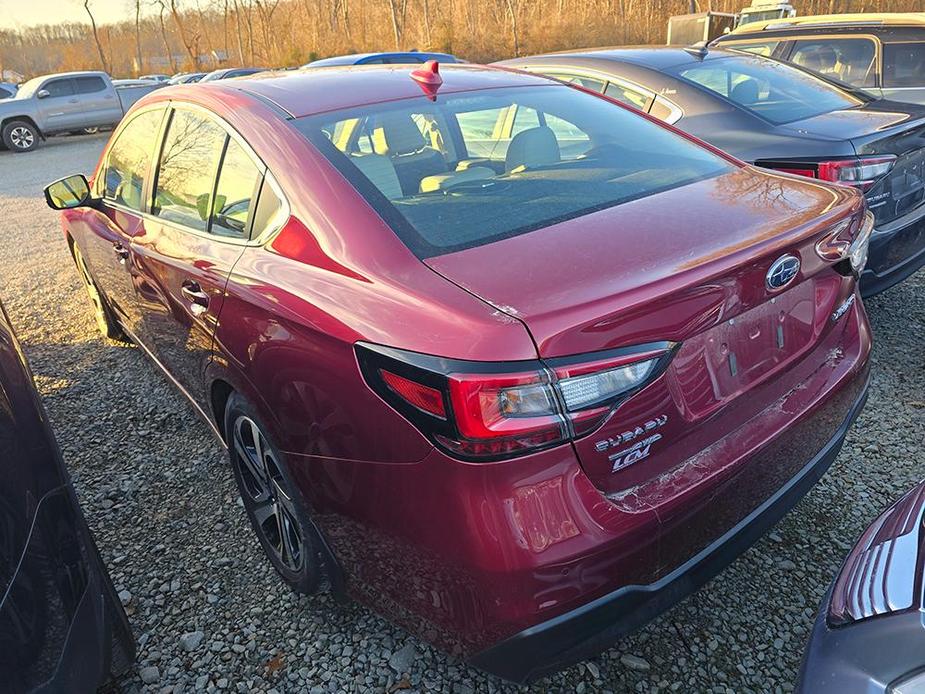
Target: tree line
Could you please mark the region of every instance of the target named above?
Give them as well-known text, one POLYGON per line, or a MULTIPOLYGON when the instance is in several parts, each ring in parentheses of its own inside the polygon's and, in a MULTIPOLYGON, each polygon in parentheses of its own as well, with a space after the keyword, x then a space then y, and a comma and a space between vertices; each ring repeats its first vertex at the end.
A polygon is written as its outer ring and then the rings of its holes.
MULTIPOLYGON (((98 24, 94 15, 94 0, 70 0, 83 4, 88 22, 49 24, 16 30, 0 28, 0 72, 12 70, 26 77, 65 70, 102 69, 119 78, 152 72, 205 71, 223 65, 270 67, 298 66, 318 57, 368 51, 420 49, 453 53, 473 62, 487 62, 511 56, 589 46, 665 43, 668 16, 695 11, 738 12, 749 0, 125 0, 130 17, 116 24, 98 24)), ((925 0, 790 0, 801 15, 846 12, 885 11, 925 11, 925 0)))

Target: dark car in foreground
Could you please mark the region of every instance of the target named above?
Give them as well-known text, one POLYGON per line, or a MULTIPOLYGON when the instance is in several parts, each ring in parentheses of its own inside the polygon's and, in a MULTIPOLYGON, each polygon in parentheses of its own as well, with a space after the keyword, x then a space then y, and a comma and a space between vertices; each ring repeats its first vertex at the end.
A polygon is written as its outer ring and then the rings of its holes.
POLYGON ((925 104, 925 13, 885 13, 876 13, 805 16, 751 23, 716 39, 714 45, 770 56, 832 77, 880 97, 897 101, 925 104))
POLYGON ((0 490, 0 688, 5 692, 92 692, 133 665, 135 644, 123 609, 116 595, 80 509, 68 474, 33 383, 32 376, 6 315, 0 305, 0 472, 4 478, 0 490))
POLYGON ((336 56, 315 60, 302 66, 307 68, 356 65, 393 64, 419 64, 431 60, 436 60, 442 64, 463 62, 451 54, 442 53, 413 51, 404 52, 364 53, 336 56))
POLYGON ((601 649, 708 581, 792 507, 831 464, 866 397, 870 330, 856 287, 873 222, 858 191, 752 167, 619 105, 547 78, 492 68, 430 64, 416 69, 391 66, 311 69, 199 87, 173 86, 151 95, 113 136, 90 186, 79 174, 48 186, 47 198, 62 213, 65 233, 106 335, 127 334, 164 368, 226 444, 246 510, 271 563, 294 590, 314 592, 323 578, 435 643, 500 677, 522 682, 601 649), (515 120, 511 137, 499 126, 515 120))
POLYGON ((665 47, 594 49, 511 60, 500 64, 557 77, 641 109, 746 161, 761 166, 855 187, 864 193, 875 220, 869 262, 861 281, 862 294, 869 297, 905 279, 925 264, 925 107, 877 100, 860 91, 843 88, 811 72, 762 57, 721 49, 702 50, 665 47))
POLYGON ((864 692, 870 694, 920 694, 925 691, 925 601, 923 597, 925 486, 924 481, 907 493, 876 519, 865 531, 847 557, 823 601, 805 653, 798 691, 807 694, 840 694, 844 692, 864 692))

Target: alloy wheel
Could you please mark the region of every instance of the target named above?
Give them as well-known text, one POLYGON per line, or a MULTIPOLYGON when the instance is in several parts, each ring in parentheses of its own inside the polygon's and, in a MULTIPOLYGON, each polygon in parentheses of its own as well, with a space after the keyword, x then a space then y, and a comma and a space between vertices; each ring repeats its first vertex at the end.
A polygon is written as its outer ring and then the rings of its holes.
POLYGON ((267 440, 257 424, 247 416, 241 415, 235 420, 233 429, 234 459, 239 469, 242 485, 242 492, 246 493, 252 506, 256 526, 281 563, 294 572, 300 571, 305 558, 305 545, 296 518, 295 502, 287 489, 280 465, 267 440))
POLYGON ((17 126, 12 129, 9 134, 10 140, 15 147, 19 149, 28 149, 32 147, 35 141, 35 137, 32 131, 25 127, 21 126, 17 126))

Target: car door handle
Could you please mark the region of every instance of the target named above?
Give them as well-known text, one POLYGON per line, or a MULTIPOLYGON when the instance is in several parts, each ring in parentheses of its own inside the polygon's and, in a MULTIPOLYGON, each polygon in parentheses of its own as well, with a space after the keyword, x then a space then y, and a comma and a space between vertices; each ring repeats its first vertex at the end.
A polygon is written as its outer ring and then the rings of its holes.
POLYGON ((202 290, 200 285, 196 282, 191 280, 185 280, 181 287, 181 292, 186 299, 190 302, 190 308, 193 314, 198 316, 205 312, 208 308, 210 300, 209 295, 202 290))
POLYGON ((120 243, 115 243, 113 247, 114 252, 118 258, 120 263, 124 265, 128 259, 130 255, 130 251, 126 248, 120 243))

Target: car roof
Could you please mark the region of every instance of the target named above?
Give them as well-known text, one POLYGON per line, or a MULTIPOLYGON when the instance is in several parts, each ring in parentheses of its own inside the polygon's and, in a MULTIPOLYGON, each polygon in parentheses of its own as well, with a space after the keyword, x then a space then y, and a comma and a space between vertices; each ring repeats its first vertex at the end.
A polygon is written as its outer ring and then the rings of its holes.
POLYGON ((925 26, 925 12, 911 13, 869 13, 835 14, 773 19, 753 22, 742 25, 731 32, 731 35, 752 33, 760 31, 795 28, 810 28, 820 26, 900 26, 906 25, 925 26))
POLYGON ((717 59, 730 56, 740 56, 741 52, 713 47, 703 51, 675 46, 641 46, 639 47, 609 47, 557 52, 499 62, 498 65, 515 67, 519 65, 527 65, 533 62, 551 63, 564 58, 574 58, 627 63, 658 70, 717 59))
MULTIPOLYGON (((236 89, 270 102, 292 116, 297 117, 388 101, 422 96, 424 92, 410 74, 421 65, 361 65, 314 68, 303 68, 299 70, 266 72, 225 82, 212 82, 197 86, 198 89, 236 89)), ((447 64, 439 69, 443 82, 438 94, 503 87, 559 84, 549 78, 492 67, 467 64, 447 64)), ((178 85, 162 92, 183 88, 178 85)))
POLYGON ((100 71, 67 71, 69 72, 53 73, 44 75, 40 75, 32 79, 66 78, 85 76, 100 76, 107 75, 107 73, 100 71))
POLYGON ((371 58, 415 57, 422 60, 435 59, 441 60, 447 62, 457 62, 456 58, 450 54, 426 51, 396 51, 392 52, 378 52, 360 53, 336 56, 321 59, 309 62, 305 67, 327 66, 340 65, 352 65, 371 58))

